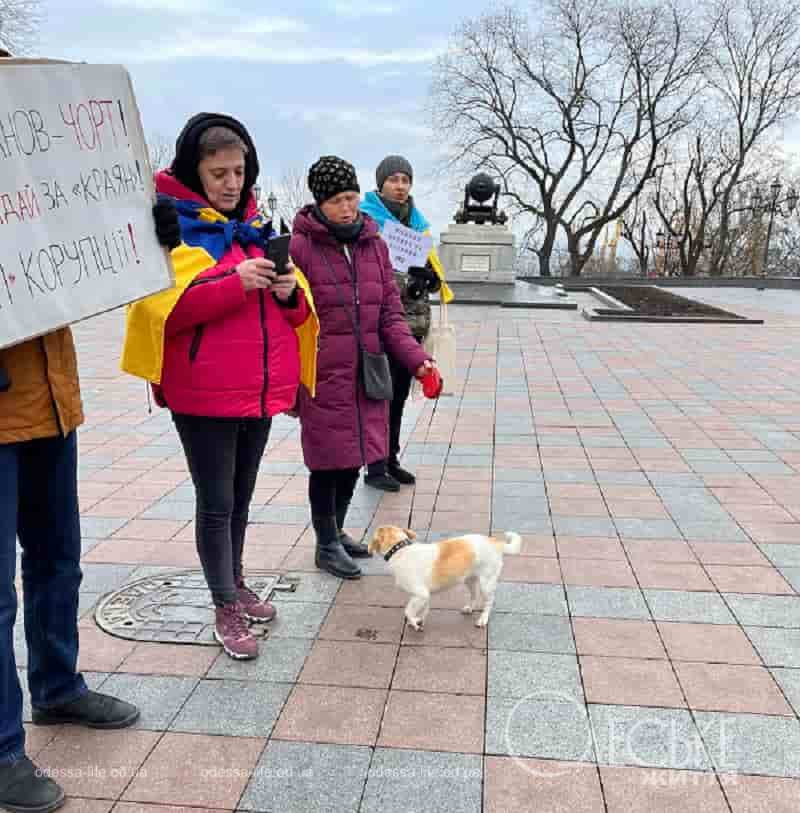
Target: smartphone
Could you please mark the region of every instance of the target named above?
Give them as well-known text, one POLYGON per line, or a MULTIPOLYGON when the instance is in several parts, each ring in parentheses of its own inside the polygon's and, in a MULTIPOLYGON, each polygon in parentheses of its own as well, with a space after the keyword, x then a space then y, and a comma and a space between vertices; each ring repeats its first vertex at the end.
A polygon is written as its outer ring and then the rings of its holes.
POLYGON ((275 264, 275 273, 278 275, 284 275, 288 273, 287 266, 289 259, 289 247, 291 236, 287 234, 271 238, 267 245, 266 258, 275 264))

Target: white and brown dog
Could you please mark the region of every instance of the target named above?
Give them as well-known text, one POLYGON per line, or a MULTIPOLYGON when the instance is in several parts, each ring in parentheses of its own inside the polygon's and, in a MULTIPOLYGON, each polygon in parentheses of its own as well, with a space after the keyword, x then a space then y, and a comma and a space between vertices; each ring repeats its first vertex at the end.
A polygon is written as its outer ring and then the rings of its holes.
POLYGON ((475 623, 479 628, 487 625, 492 606, 497 583, 501 573, 504 554, 518 554, 521 548, 521 536, 507 531, 505 542, 480 534, 472 534, 453 538, 432 544, 413 543, 417 536, 413 531, 393 526, 380 526, 368 546, 370 553, 378 552, 383 555, 394 575, 397 585, 411 595, 405 610, 406 619, 414 629, 420 630, 430 609, 430 594, 464 583, 470 591, 470 602, 461 610, 468 615, 479 608, 481 612, 475 623), (477 607, 482 597, 482 607, 477 607))

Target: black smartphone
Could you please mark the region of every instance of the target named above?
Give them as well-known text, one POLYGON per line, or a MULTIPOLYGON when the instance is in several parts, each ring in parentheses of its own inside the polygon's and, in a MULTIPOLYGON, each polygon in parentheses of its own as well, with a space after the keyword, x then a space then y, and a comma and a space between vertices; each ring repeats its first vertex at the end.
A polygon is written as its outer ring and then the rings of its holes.
POLYGON ((289 273, 287 267, 289 260, 289 247, 291 236, 287 234, 271 238, 267 245, 266 259, 272 261, 275 265, 275 272, 279 275, 284 275, 289 273))

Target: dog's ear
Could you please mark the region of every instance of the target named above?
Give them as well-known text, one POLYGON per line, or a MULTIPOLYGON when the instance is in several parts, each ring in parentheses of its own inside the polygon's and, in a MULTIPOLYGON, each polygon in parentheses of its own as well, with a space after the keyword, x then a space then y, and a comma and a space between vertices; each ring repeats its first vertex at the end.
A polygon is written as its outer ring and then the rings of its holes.
POLYGON ((374 535, 368 546, 368 551, 371 553, 382 550, 382 548, 387 530, 385 526, 380 526, 376 530, 374 535))
POLYGON ((409 529, 405 529, 405 533, 410 540, 415 540, 417 537, 417 535, 413 530, 409 529))

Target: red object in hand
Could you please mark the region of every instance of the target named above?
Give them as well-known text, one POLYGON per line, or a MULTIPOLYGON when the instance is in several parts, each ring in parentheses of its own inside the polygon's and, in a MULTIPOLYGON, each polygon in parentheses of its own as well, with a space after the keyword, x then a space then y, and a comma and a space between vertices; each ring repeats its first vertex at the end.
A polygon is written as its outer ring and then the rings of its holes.
POLYGON ((426 398, 435 399, 439 397, 442 391, 443 383, 441 376, 437 368, 432 367, 425 376, 421 380, 423 391, 426 398))

